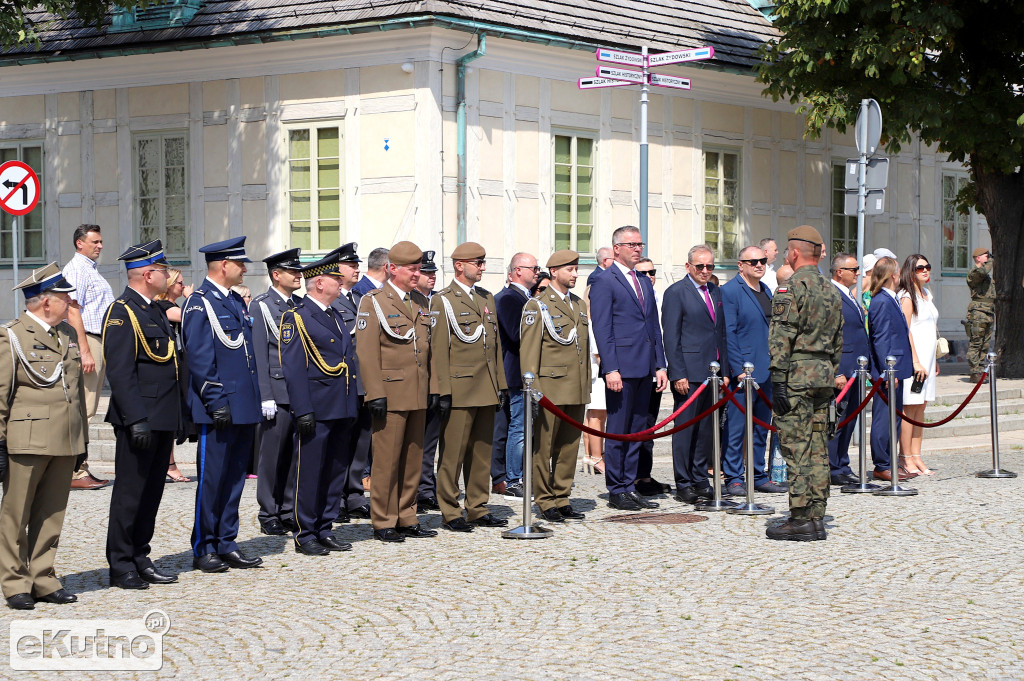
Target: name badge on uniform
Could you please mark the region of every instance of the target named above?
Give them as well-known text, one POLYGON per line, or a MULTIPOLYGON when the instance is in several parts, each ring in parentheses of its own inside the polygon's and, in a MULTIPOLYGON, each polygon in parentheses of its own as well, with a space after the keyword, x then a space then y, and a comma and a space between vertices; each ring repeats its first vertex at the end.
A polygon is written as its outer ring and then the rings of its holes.
POLYGON ((390 314, 386 316, 388 317, 386 318, 397 318, 401 316, 402 315, 396 314, 390 314))

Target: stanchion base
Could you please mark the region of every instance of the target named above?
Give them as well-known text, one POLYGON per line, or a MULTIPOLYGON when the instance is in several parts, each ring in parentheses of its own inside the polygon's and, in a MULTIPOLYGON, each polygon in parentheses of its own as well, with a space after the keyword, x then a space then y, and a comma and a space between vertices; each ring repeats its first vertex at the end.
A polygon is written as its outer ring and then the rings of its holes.
POLYGON ((543 526, 521 526, 511 529, 502 532, 502 537, 512 539, 541 539, 550 537, 553 533, 551 530, 544 527, 543 526))
POLYGON ((978 478, 984 478, 988 479, 1001 478, 1016 478, 1018 474, 1004 469, 989 469, 991 470, 979 471, 974 475, 978 478))
POLYGON ((710 500, 696 504, 694 507, 696 511, 708 512, 725 511, 738 506, 738 502, 720 499, 718 500, 710 500))
POLYGON ((891 487, 885 487, 872 493, 876 496, 901 497, 918 495, 918 490, 914 488, 907 488, 896 486, 895 488, 891 487))
POLYGON ((840 489, 841 493, 854 494, 872 493, 884 488, 878 485, 867 483, 857 483, 842 486, 840 489))
POLYGON ((725 509, 727 513, 741 515, 771 515, 775 514, 775 508, 751 502, 747 502, 732 508, 725 509))

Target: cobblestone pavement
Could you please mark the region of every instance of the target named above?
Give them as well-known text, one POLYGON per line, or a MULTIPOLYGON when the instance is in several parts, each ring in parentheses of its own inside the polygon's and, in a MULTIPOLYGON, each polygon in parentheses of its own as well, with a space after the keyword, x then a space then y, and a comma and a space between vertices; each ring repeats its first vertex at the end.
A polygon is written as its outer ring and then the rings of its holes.
MULTIPOLYGON (((666 525, 601 522, 617 514, 606 506, 600 478, 578 474, 574 507, 587 512, 587 521, 558 527, 552 539, 510 542, 493 529, 387 545, 372 541, 368 520, 340 526, 337 535, 355 544, 352 552, 317 559, 295 554, 288 539, 258 534, 254 480, 246 483, 240 539, 244 551, 265 557, 264 568, 209 575, 191 571, 189 545, 195 484, 167 484, 153 551, 159 568, 180 574, 179 584, 132 592, 108 588, 103 546, 110 490, 73 492, 56 565, 66 587, 81 597, 71 606, 39 605, 33 613, 0 612, 5 625, 17 616, 134 619, 157 607, 171 616, 162 672, 135 673, 136 678, 237 679, 811 679, 1024 679, 1021 499, 1024 480, 976 480, 971 473, 989 463, 979 456, 950 456, 929 461, 939 475, 912 481, 920 496, 896 499, 834 493, 829 504, 829 541, 809 543, 769 542, 764 536, 765 525, 781 519, 698 513, 701 523, 666 525)), ((492 495, 491 510, 518 525, 519 504, 492 495)), ((691 508, 665 497, 658 512, 691 512, 691 508)), ((1024 456, 1006 455, 1003 466, 1024 473, 1024 456)), ((785 496, 756 495, 785 513, 785 496)), ((17 672, 19 678, 56 678, 56 673, 17 672)), ((112 673, 77 673, 72 678, 112 679, 112 673)), ((670 468, 659 462, 654 474, 667 481, 670 468)), ((439 528, 439 515, 421 516, 429 527, 439 528)))

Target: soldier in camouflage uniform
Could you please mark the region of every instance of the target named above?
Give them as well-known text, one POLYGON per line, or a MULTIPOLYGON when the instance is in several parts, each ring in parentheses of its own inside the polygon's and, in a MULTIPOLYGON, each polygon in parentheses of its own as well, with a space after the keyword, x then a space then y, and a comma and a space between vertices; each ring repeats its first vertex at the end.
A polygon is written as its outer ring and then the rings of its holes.
POLYGON ((780 285, 773 299, 773 314, 769 330, 770 367, 773 392, 773 409, 782 453, 788 468, 790 519, 781 525, 767 528, 768 539, 802 541, 825 540, 826 533, 823 519, 830 485, 827 443, 829 438, 830 404, 834 387, 844 387, 846 379, 838 371, 842 350, 842 306, 839 291, 817 271, 823 241, 817 230, 805 225, 789 231, 787 262, 795 271, 786 285, 780 285))
POLYGON ((977 382, 986 369, 986 357, 993 335, 995 316, 994 307, 996 292, 992 271, 992 263, 993 257, 987 248, 979 247, 973 251, 975 266, 968 274, 967 281, 972 299, 968 306, 965 326, 968 334, 969 344, 967 357, 971 382, 977 382))

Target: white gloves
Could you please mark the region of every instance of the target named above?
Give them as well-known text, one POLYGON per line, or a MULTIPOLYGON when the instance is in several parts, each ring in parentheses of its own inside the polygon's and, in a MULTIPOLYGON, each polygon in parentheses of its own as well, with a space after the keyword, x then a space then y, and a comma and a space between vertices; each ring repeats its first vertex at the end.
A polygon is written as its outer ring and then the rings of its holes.
POLYGON ((275 418, 277 411, 277 406, 274 400, 261 401, 262 414, 266 420, 271 420, 275 418))

